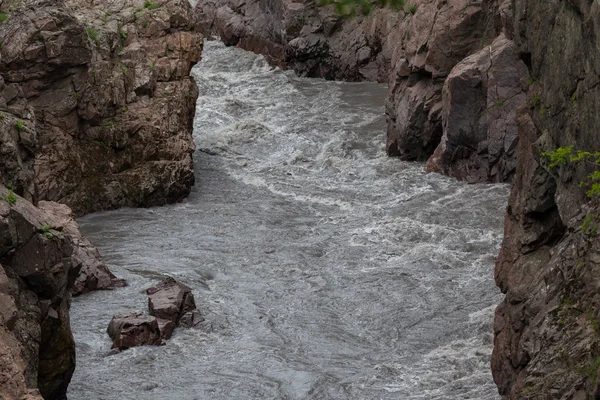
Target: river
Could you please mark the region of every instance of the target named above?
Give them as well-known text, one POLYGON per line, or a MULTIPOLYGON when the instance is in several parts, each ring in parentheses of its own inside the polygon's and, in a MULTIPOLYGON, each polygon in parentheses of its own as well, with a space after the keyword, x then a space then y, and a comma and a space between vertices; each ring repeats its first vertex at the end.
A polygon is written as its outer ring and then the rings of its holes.
POLYGON ((192 72, 200 89, 194 131, 197 150, 194 156, 197 183, 188 199, 181 204, 149 209, 123 209, 89 215, 79 220, 84 234, 98 247, 115 274, 130 282, 127 288, 89 294, 72 300, 71 321, 77 347, 77 369, 69 390, 70 400, 149 399, 206 400, 291 399, 466 399, 489 400, 498 398, 489 367, 492 344, 493 310, 502 298, 493 281, 493 267, 502 239, 503 217, 508 194, 508 185, 469 185, 435 174, 424 174, 422 164, 405 162, 385 156, 385 85, 370 83, 344 83, 302 78, 268 66, 262 57, 215 42, 207 42, 202 61, 192 72), (111 343, 105 331, 113 313, 148 309, 143 289, 170 275, 192 287, 197 302, 213 329, 197 330, 178 329, 166 346, 135 348, 107 357, 111 343))

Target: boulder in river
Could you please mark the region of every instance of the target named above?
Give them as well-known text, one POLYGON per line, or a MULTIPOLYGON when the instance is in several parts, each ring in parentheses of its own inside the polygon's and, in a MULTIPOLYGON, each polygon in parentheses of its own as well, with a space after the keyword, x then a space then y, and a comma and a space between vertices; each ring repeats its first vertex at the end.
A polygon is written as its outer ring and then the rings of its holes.
POLYGON ((115 315, 108 326, 107 331, 113 342, 112 348, 116 348, 123 350, 136 346, 151 345, 164 345, 159 328, 158 320, 153 316, 146 315, 138 312, 126 313, 115 315))
POLYGON ((188 312, 196 309, 194 298, 190 288, 170 277, 156 284, 157 285, 146 290, 148 297, 148 306, 150 314, 160 319, 170 320, 177 326, 183 315, 188 312))

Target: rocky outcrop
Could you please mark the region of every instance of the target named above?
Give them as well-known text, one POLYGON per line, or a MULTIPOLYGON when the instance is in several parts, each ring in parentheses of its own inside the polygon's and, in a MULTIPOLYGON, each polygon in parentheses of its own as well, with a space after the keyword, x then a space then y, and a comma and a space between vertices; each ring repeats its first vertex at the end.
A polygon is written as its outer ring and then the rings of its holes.
POLYGON ((194 181, 191 154, 194 148, 191 134, 197 89, 189 74, 192 65, 199 60, 202 47, 201 36, 189 30, 194 27, 191 7, 186 0, 160 0, 145 6, 144 0, 130 0, 94 6, 85 0, 29 0, 3 3, 2 10, 9 18, 0 25, 2 52, 0 60, 1 123, 5 128, 1 151, 3 155, 2 176, 4 183, 13 183, 16 192, 33 201, 50 200, 70 205, 76 215, 123 206, 151 206, 176 201, 187 195, 194 181))
POLYGON ((189 287, 170 277, 147 289, 149 316, 142 313, 130 313, 120 314, 113 317, 106 331, 114 342, 112 348, 122 350, 137 346, 152 345, 162 345, 166 339, 171 337, 175 328, 181 326, 188 328, 203 327, 201 323, 205 320, 200 311, 196 309, 194 297, 189 287))
POLYGON ((428 161, 427 170, 441 173, 472 182, 505 182, 510 181, 515 172, 518 137, 516 111, 526 103, 529 75, 527 67, 520 58, 516 45, 501 34, 490 46, 468 57, 455 66, 444 83, 442 105, 443 137, 433 156, 428 161))
POLYGON ((314 0, 284 1, 263 1, 253 0, 242 2, 234 0, 203 0, 197 2, 196 11, 199 18, 199 25, 206 34, 216 33, 228 45, 235 45, 248 50, 263 54, 274 64, 294 70, 302 76, 349 80, 353 81, 368 80, 386 81, 391 62, 392 54, 403 34, 398 25, 404 19, 405 13, 392 14, 383 10, 378 10, 368 17, 348 18, 340 16, 331 8, 322 8, 314 0))
POLYGON ((389 81, 389 91, 386 107, 388 122, 386 149, 389 155, 398 156, 405 160, 427 161, 440 146, 428 169, 470 181, 509 181, 514 173, 516 141, 516 130, 514 122, 508 129, 501 126, 505 121, 514 121, 516 107, 524 100, 525 85, 518 90, 519 94, 512 94, 512 73, 528 74, 514 46, 505 38, 494 47, 489 46, 500 33, 511 33, 511 0, 459 1, 414 0, 406 10, 377 9, 370 16, 350 18, 338 15, 332 8, 320 7, 313 0, 276 2, 221 0, 204 0, 197 3, 196 10, 205 32, 218 34, 226 43, 264 54, 278 66, 294 69, 299 75, 332 79, 389 81), (486 87, 470 89, 473 93, 464 93, 462 86, 446 82, 456 66, 453 82, 460 83, 465 73, 479 68, 480 77, 472 77, 470 84, 478 80, 486 87), (504 74, 501 64, 482 75, 486 60, 497 63, 514 61, 516 66, 504 74), (464 127, 454 129, 452 122, 462 113, 470 114, 474 108, 480 108, 480 114, 463 121, 464 127), (476 94, 476 98, 462 110, 457 101, 476 94), (468 122, 474 122, 474 127, 466 126, 468 122), (460 133, 467 127, 469 132, 460 133))
POLYGON ((28 392, 34 399, 37 388, 45 399, 57 399, 64 395, 75 367, 75 346, 70 329, 68 313, 71 291, 80 267, 73 256, 72 240, 66 233, 48 226, 50 216, 24 199, 9 192, 5 187, 0 186, 0 243, 0 339, 0 395, 7 399, 19 399, 28 392))
POLYGON ((65 205, 53 202, 40 201, 38 207, 46 213, 46 224, 54 229, 63 232, 70 240, 74 250, 72 256, 74 264, 79 265, 80 269, 74 285, 73 292, 74 297, 91 291, 111 289, 117 287, 122 287, 126 285, 125 281, 121 279, 117 279, 102 260, 98 251, 87 239, 83 237, 75 220, 70 209, 65 205))
POLYGON ((505 222, 505 236, 495 272, 496 283, 507 296, 496 312, 494 349, 492 367, 494 378, 504 399, 597 399, 600 391, 599 367, 600 353, 600 281, 598 276, 600 251, 597 233, 600 227, 598 198, 589 199, 579 183, 598 166, 582 163, 572 163, 552 168, 541 152, 569 146, 586 151, 599 151, 600 116, 598 112, 600 104, 600 54, 597 49, 600 42, 600 4, 589 1, 563 2, 541 2, 530 0, 515 0, 514 4, 515 22, 514 38, 520 52, 530 68, 532 77, 528 105, 518 111, 517 124, 519 137, 518 160, 505 222))

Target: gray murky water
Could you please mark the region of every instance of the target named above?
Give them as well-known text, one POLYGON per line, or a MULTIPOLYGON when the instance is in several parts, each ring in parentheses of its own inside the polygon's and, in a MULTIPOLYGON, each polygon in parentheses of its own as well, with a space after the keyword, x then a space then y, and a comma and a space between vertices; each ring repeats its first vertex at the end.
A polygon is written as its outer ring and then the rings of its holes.
POLYGON ((80 220, 84 232, 99 248, 116 274, 130 282, 129 288, 91 294, 73 300, 72 323, 78 351, 77 370, 70 387, 70 399, 325 399, 497 399, 489 368, 493 307, 500 299, 493 282, 493 265, 502 238, 502 220, 509 188, 504 185, 468 185, 433 174, 423 174, 423 166, 385 157, 383 105, 386 89, 382 84, 355 84, 303 79, 269 67, 261 57, 211 41, 195 74, 200 89, 194 134, 199 150, 195 155, 197 186, 183 204, 151 209, 127 209, 90 215, 80 220), (165 347, 139 347, 106 358, 111 342, 104 331, 113 313, 146 309, 146 296, 140 291, 165 276, 172 276, 193 287, 197 302, 214 327, 212 332, 179 329, 165 347))

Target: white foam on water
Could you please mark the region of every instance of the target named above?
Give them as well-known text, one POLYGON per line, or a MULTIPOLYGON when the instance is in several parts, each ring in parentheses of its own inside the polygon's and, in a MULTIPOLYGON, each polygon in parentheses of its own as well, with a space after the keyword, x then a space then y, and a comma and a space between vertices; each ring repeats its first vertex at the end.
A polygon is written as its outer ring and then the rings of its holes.
POLYGON ((268 65, 264 58, 214 42, 206 42, 202 62, 192 70, 200 91, 194 125, 197 184, 189 198, 181 204, 145 210, 124 209, 87 216, 80 221, 84 233, 99 247, 115 272, 131 284, 127 288, 76 298, 72 305, 72 326, 78 346, 78 368, 70 388, 70 397, 96 400, 175 398, 185 400, 311 399, 496 400, 498 396, 489 371, 493 311, 500 298, 493 281, 494 262, 502 237, 503 217, 508 191, 507 185, 468 185, 434 174, 425 174, 422 164, 405 162, 385 156, 384 84, 328 82, 301 78, 268 65), (145 309, 147 301, 142 291, 164 276, 174 276, 191 287, 211 329, 204 331, 179 329, 165 347, 132 349, 113 357, 102 356, 111 347, 104 330, 113 313, 145 309))

